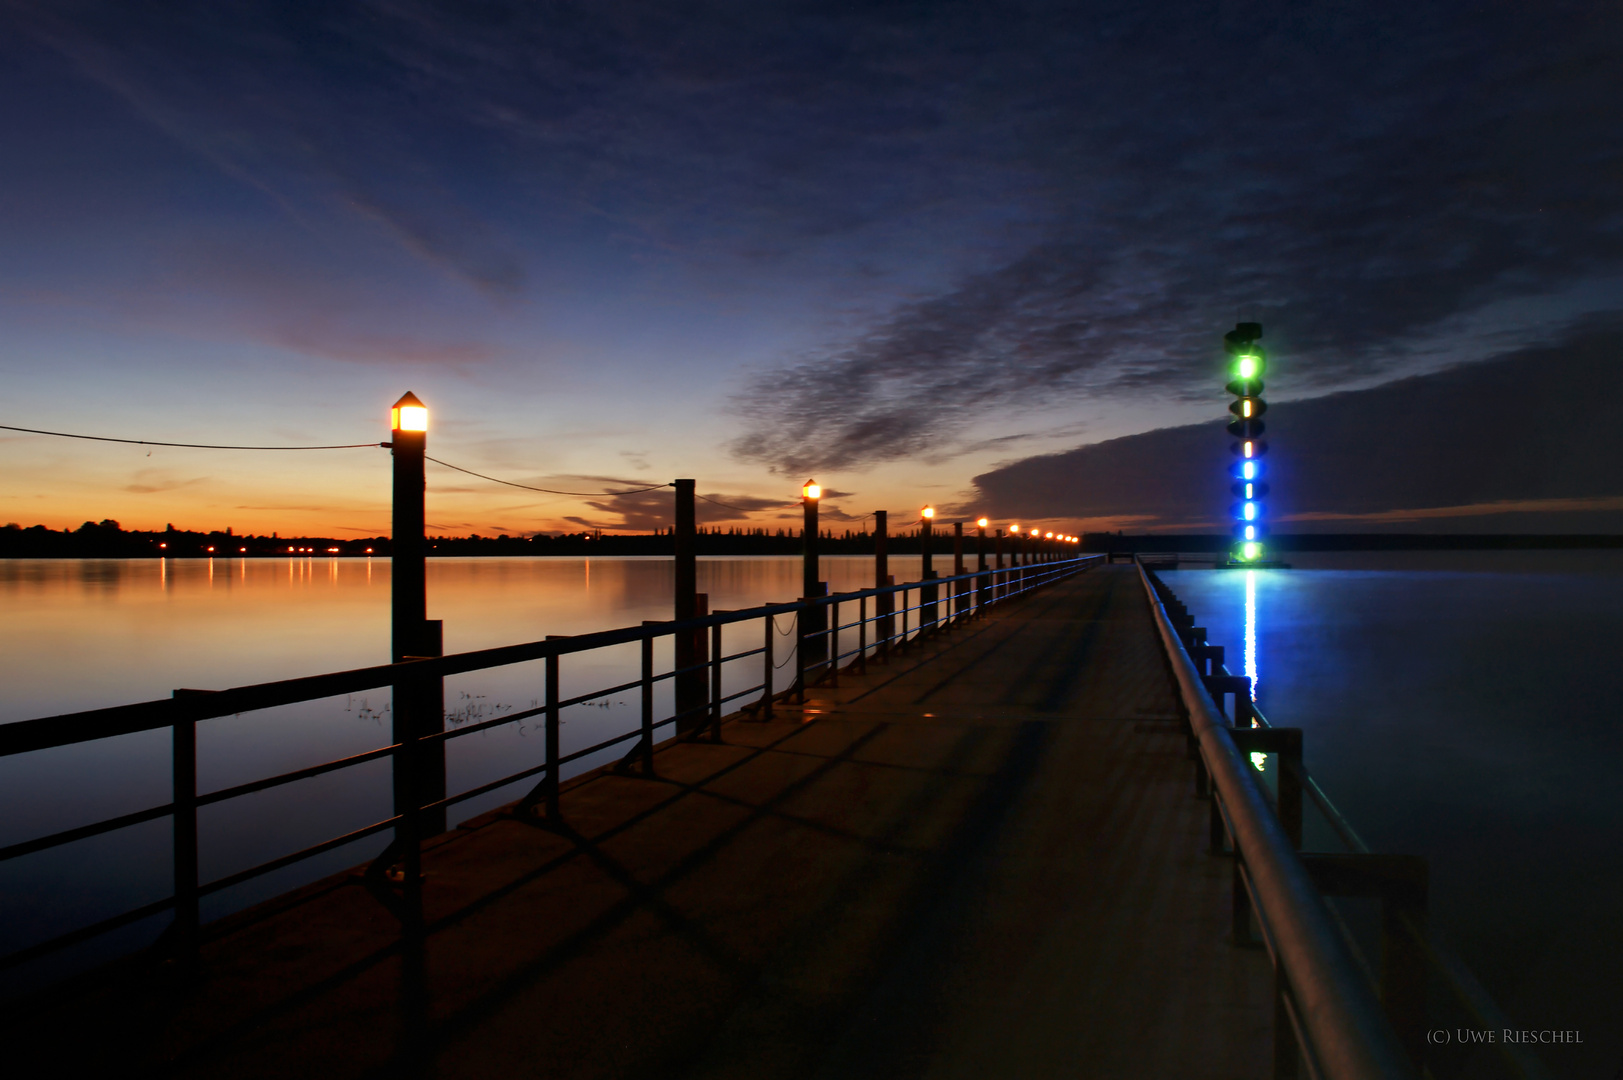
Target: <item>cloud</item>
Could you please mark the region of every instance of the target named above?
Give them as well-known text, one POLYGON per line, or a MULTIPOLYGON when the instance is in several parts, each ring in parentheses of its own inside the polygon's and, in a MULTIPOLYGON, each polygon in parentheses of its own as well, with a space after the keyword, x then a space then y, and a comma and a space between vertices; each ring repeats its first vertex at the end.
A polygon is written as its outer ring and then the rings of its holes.
POLYGON ((1364 513, 1343 513, 1315 511, 1292 514, 1280 519, 1287 522, 1330 521, 1349 523, 1408 523, 1447 518, 1479 518, 1510 514, 1579 514, 1623 511, 1623 495, 1580 498, 1514 499, 1465 505, 1417 508, 1364 513))
POLYGON ((207 483, 213 478, 205 476, 180 479, 174 478, 159 470, 143 469, 134 473, 134 481, 123 488, 127 492, 142 494, 151 494, 172 491, 207 483))
MULTIPOLYGON (((1515 516, 1515 528, 1590 529, 1623 498, 1623 426, 1616 423, 1616 403, 1623 399, 1623 325, 1583 324, 1552 344, 1516 350, 1495 359, 1361 390, 1278 404, 1267 412, 1268 515, 1286 531, 1301 531, 1325 524, 1461 523, 1466 518, 1515 516)), ((1140 528, 1198 528, 1227 522, 1233 497, 1225 481, 1231 441, 1216 416, 1211 423, 1163 429, 1014 462, 973 479, 984 505, 999 516, 1062 519, 1133 518, 1140 528)))
MULTIPOLYGON (((788 473, 947 456, 988 419, 1088 402, 1187 401, 1207 393, 1222 363, 1218 336, 1240 319, 1258 320, 1289 369, 1293 394, 1321 393, 1422 367, 1452 326, 1456 353, 1486 344, 1457 333, 1459 321, 1512 299, 1554 296, 1623 263, 1623 222, 1609 193, 1623 174, 1623 146, 1610 136, 1623 122, 1623 99, 1602 89, 1623 44, 1617 13, 1551 32, 1500 7, 1467 24, 1415 15, 1329 13, 1309 4, 1299 16, 1179 11, 1179 26, 1156 25, 1156 16, 1100 16, 1100 32, 1114 47, 1046 83, 1043 93, 1072 94, 1075 106, 1054 108, 1040 128, 1069 173, 1049 176, 1058 205, 1039 242, 896 309, 844 343, 807 351, 751 379, 734 402, 748 430, 730 444, 735 456, 788 473), (1230 51, 1224 43, 1249 33, 1245 48, 1230 51)), ((1536 309, 1516 344, 1529 344, 1566 316, 1536 309)))

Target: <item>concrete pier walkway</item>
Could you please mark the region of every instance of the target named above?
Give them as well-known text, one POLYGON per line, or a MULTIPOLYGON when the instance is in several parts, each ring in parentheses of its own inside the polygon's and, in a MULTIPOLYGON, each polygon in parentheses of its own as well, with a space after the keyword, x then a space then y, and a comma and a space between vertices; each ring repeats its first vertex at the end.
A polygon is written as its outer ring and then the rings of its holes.
POLYGON ((64 1060, 81 1055, 69 1032, 98 1033, 84 1055, 185 1076, 694 1077, 1256 1077, 1271 1069, 1271 977, 1264 954, 1228 943, 1229 861, 1206 854, 1206 804, 1194 797, 1176 701, 1135 568, 1100 566, 945 633, 763 722, 728 721, 722 743, 669 743, 656 755, 657 779, 594 772, 565 786, 557 831, 493 812, 437 840, 426 854, 426 997, 412 994, 395 921, 354 878, 335 878, 277 902, 281 910, 208 943, 201 988, 185 995, 143 992, 137 980, 108 986, 39 1021, 33 1033, 64 1060))

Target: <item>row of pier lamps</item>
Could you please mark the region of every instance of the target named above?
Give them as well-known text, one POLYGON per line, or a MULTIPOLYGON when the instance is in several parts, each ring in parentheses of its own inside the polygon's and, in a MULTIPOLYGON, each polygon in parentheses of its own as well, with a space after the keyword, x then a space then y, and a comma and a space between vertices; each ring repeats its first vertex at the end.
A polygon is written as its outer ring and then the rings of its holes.
MULTIPOLYGON (((393 544, 391 578, 391 654, 394 662, 443 656, 443 623, 426 618, 425 460, 429 409, 409 391, 392 407, 390 448, 393 458, 393 544)), ((695 539, 695 480, 676 479, 674 486, 674 620, 679 623, 709 615, 708 596, 697 591, 695 539)), ((705 671, 710 644, 704 627, 673 633, 674 691, 679 733, 700 723, 709 698, 705 671)), ((443 678, 407 674, 397 686, 393 722, 395 742, 422 738, 445 728, 443 678)), ((395 761, 396 813, 417 812, 398 793, 416 790, 429 803, 445 797, 444 743, 435 741, 418 753, 415 767, 395 761)), ((823 491, 814 480, 801 488, 805 519, 803 600, 828 595, 818 566, 818 507, 823 491)), ((1063 546, 1079 544, 1079 537, 1011 525, 1008 529, 1017 542, 1009 566, 1056 560, 1063 546)), ((817 604, 800 611, 798 644, 809 671, 830 661, 835 653, 825 639, 827 608, 817 604)), ((926 505, 921 512, 922 577, 932 583, 921 587, 920 627, 935 624, 937 600, 931 543, 936 510, 926 505)), ((875 511, 875 587, 895 585, 887 570, 887 512, 875 511)), ((436 835, 447 827, 444 808, 423 815, 419 825, 423 835, 436 835)), ((890 593, 875 596, 875 613, 885 634, 895 603, 890 593)), ((963 522, 957 522, 954 531, 955 574, 963 574, 963 522)), ((987 571, 985 544, 987 518, 979 520, 978 572, 987 571)), ((1002 530, 997 530, 996 567, 1003 568, 1002 530)))
MULTIPOLYGON (((392 650, 396 662, 408 657, 441 655, 440 624, 426 620, 425 456, 429 409, 409 391, 391 409, 393 469, 392 650)), ((823 596, 827 585, 822 582, 818 562, 818 510, 823 488, 813 479, 802 486, 805 597, 823 596)), ((1008 528, 1009 536, 1024 548, 1025 562, 1054 557, 1062 547, 1080 545, 1080 537, 1012 524, 1008 528)), ((923 579, 934 579, 932 541, 937 510, 928 504, 921 509, 920 528, 923 579)), ((677 480, 677 535, 680 540, 693 531, 692 480, 677 480)), ((875 527, 878 585, 890 580, 884 572, 887 511, 875 511, 875 527)), ((985 546, 989 518, 981 517, 974 522, 978 530, 979 570, 987 570, 985 546)), ((683 602, 683 593, 692 593, 692 583, 685 583, 678 551, 677 607, 691 608, 683 602)), ((959 544, 954 556, 961 564, 963 522, 955 522, 954 532, 959 544)), ((996 529, 996 564, 1001 569, 1003 529, 996 529)), ((695 610, 678 610, 677 619, 702 614, 695 610)), ((1011 566, 1019 556, 1018 549, 1011 553, 1011 566)), ((955 565, 955 573, 963 573, 962 565, 955 565)))

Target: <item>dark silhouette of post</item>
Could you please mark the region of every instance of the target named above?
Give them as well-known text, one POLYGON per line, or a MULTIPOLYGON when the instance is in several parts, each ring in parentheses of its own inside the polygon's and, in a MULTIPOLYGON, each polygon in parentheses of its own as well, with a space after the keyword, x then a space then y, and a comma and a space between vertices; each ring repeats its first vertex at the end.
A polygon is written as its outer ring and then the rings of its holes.
POLYGON ((986 528, 989 520, 983 517, 977 520, 976 552, 977 556, 977 581, 976 586, 978 590, 977 607, 983 606, 991 600, 991 578, 988 572, 988 565, 986 545, 986 528))
MULTIPOLYGON (((425 458, 428 409, 409 391, 392 408, 393 506, 391 570, 391 650, 394 663, 443 655, 442 624, 426 620, 425 458)), ((400 676, 393 685, 392 724, 394 742, 402 748, 394 755, 394 812, 404 818, 395 836, 405 858, 405 880, 409 890, 417 887, 417 846, 423 838, 446 831, 445 808, 422 812, 421 806, 445 798, 444 741, 421 744, 420 739, 444 729, 443 678, 412 673, 400 676)))
MULTIPOLYGON (((879 589, 893 585, 894 581, 888 570, 888 510, 874 511, 875 525, 874 541, 875 549, 875 569, 874 588, 879 589)), ((888 593, 875 596, 874 612, 877 617, 878 656, 883 660, 888 657, 891 636, 895 633, 894 619, 895 594, 888 593)))
MULTIPOLYGON (((928 582, 935 580, 938 576, 933 567, 933 527, 934 507, 926 506, 922 510, 920 535, 921 553, 921 580, 928 582)), ((937 623, 938 585, 926 584, 920 589, 920 611, 919 630, 921 634, 937 623)))
POLYGON ((965 572, 963 542, 963 523, 958 521, 954 523, 954 538, 953 542, 954 562, 953 576, 958 579, 953 584, 952 614, 955 618, 962 615, 968 604, 968 582, 962 579, 965 572))
POLYGON ((1004 531, 998 528, 995 532, 994 544, 995 560, 994 569, 999 570, 1004 569, 1003 548, 1004 531))
MULTIPOLYGON (((697 592, 696 547, 695 479, 676 479, 674 483, 674 620, 681 623, 707 614, 697 592)), ((684 735, 700 729, 707 720, 708 692, 706 673, 702 666, 708 659, 708 643, 705 629, 676 632, 673 643, 674 665, 678 672, 675 682, 675 703, 677 715, 677 734, 684 735)))
MULTIPOLYGON (((818 506, 822 489, 814 480, 808 480, 803 487, 803 600, 819 597, 826 593, 826 588, 820 580, 818 506)), ((799 643, 804 670, 812 673, 814 666, 821 666, 829 652, 826 639, 823 635, 827 625, 826 608, 818 605, 801 612, 799 643)))

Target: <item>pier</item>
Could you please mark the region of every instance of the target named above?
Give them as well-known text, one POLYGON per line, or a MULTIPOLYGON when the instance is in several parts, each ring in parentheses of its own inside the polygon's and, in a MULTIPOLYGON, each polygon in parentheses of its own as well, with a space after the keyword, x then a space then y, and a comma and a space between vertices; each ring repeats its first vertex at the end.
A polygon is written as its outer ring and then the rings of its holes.
POLYGON ((1230 868, 1206 853, 1207 803, 1192 796, 1183 714, 1136 567, 1095 563, 988 611, 776 705, 771 719, 729 715, 715 740, 668 739, 654 747, 650 774, 604 767, 560 785, 555 820, 539 823, 516 805, 476 819, 424 845, 422 950, 417 956, 358 870, 225 921, 200 946, 198 987, 151 995, 134 972, 76 995, 42 1018, 68 1032, 87 1009, 115 1024, 119 1059, 186 1075, 288 1075, 312 1068, 337 1077, 403 1067, 438 1076, 1265 1075, 1272 1056, 1273 978, 1266 954, 1228 942, 1230 868))
POLYGON ((25 754, 149 731, 171 733, 171 801, 0 848, 0 863, 155 821, 171 829, 172 894, 0 957, 8 970, 158 917, 168 926, 154 946, 17 1003, 13 1038, 33 1064, 187 1076, 843 1076, 1412 1077, 1426 1058, 1428 972, 1440 970, 1473 1017, 1492 1019, 1492 1004, 1427 941, 1424 861, 1371 853, 1303 768, 1301 731, 1271 726, 1152 566, 1176 560, 1077 554, 1078 537, 951 528, 949 574, 934 570, 933 507, 920 518, 921 580, 896 584, 887 569, 888 516, 876 512, 874 587, 831 595, 818 567, 818 484, 805 484, 802 596, 745 610, 713 612, 695 584, 693 480, 675 480, 673 619, 448 655, 423 600, 422 435, 411 394, 396 405, 392 663, 225 690, 177 689, 170 698, 0 725, 0 755, 25 754), (198 810, 374 762, 390 767, 391 815, 208 881, 200 872, 198 810), (386 688, 394 707, 387 746, 213 790, 198 790, 197 725, 386 688), (205 924, 203 899, 361 842, 388 843, 370 862, 205 924), (445 679, 520 665, 538 692, 534 707, 448 727, 445 679), (528 719, 542 736, 502 766, 513 771, 453 791, 445 762, 450 741, 528 719), (565 713, 621 696, 637 701, 636 723, 582 747, 561 739, 565 713), (1371 897, 1381 911, 1378 977, 1323 895, 1371 897), (566 697, 564 671, 594 670, 602 651, 632 646, 640 658, 633 678, 566 697), (1347 854, 1301 853, 1307 803, 1331 822, 1347 854), (458 804, 496 795, 513 801, 448 828, 458 804), (1271 785, 1258 779, 1256 759, 1274 760, 1271 785))

